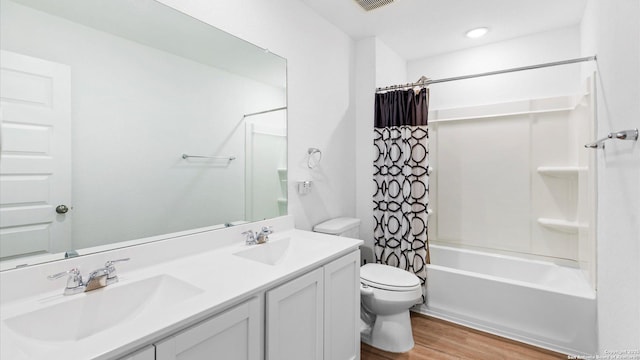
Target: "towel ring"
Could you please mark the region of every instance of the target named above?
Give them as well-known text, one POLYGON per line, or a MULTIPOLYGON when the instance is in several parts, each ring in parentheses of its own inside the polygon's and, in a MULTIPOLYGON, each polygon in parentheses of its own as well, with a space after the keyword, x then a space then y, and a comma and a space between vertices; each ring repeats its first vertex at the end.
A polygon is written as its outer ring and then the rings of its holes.
POLYGON ((312 169, 318 166, 320 162, 322 157, 322 151, 316 148, 309 148, 308 151, 308 166, 311 170, 312 169))

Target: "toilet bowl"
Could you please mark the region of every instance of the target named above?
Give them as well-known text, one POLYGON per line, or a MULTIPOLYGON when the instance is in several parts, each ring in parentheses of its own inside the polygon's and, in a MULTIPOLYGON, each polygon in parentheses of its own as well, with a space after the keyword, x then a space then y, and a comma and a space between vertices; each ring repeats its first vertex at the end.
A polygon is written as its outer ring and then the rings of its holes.
MULTIPOLYGON (((363 323, 361 327, 361 340, 374 347, 391 352, 405 352, 410 350, 414 345, 409 313, 410 308, 421 301, 422 295, 422 287, 419 279, 416 275, 401 269, 386 265, 369 263, 364 265, 360 268, 361 316, 363 323)), ((348 237, 359 238, 359 219, 341 217, 329 220, 315 226, 313 231, 329 234, 348 237)))
POLYGON ((404 270, 381 264, 366 264, 361 267, 361 303, 364 321, 368 323, 370 330, 361 332, 361 340, 370 345, 389 352, 406 352, 413 348, 414 344, 409 313, 409 309, 414 305, 420 302, 422 295, 422 288, 418 277, 404 270))

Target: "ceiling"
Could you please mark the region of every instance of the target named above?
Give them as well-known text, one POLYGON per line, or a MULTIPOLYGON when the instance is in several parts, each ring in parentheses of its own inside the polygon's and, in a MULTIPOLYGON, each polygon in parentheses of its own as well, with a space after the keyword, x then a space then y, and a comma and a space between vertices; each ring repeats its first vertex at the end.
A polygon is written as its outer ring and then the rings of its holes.
POLYGON ((581 19, 587 0, 418 0, 396 0, 390 4, 368 12, 364 10, 353 0, 301 0, 322 16, 356 40, 368 37, 375 36, 406 60, 426 57, 471 47, 578 24, 581 19), (470 39, 465 37, 466 30, 482 26, 490 28, 490 32, 481 39, 470 39))

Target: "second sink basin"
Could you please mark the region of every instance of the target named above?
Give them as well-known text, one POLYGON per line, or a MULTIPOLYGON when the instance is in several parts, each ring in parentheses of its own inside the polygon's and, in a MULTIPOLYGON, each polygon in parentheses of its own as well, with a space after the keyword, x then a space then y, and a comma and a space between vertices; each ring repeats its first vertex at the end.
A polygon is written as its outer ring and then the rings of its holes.
POLYGON ((291 249, 291 240, 287 238, 276 241, 265 243, 267 244, 254 245, 248 249, 236 252, 234 255, 255 261, 270 265, 275 265, 285 258, 291 249))
POLYGON ((7 327, 19 334, 28 338, 46 341, 76 341, 95 334, 146 313, 163 309, 169 306, 176 304, 203 292, 203 290, 186 282, 167 275, 161 275, 127 284, 120 284, 89 292, 72 296, 69 300, 5 320, 7 327))
POLYGON ((252 245, 245 249, 233 253, 233 255, 254 261, 269 265, 277 265, 282 263, 287 259, 298 258, 307 258, 316 254, 319 249, 327 245, 327 243, 310 238, 298 238, 294 239, 289 238, 275 239, 264 244, 252 245))

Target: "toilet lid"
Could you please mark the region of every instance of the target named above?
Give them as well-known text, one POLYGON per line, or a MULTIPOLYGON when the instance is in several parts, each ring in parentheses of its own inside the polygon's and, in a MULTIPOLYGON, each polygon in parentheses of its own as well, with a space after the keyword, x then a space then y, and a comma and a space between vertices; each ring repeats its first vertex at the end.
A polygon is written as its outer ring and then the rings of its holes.
POLYGON ((360 277, 363 284, 384 289, 401 291, 402 290, 410 290, 415 287, 420 285, 420 279, 415 275, 407 271, 391 266, 380 264, 369 263, 362 266, 360 270, 360 277))

